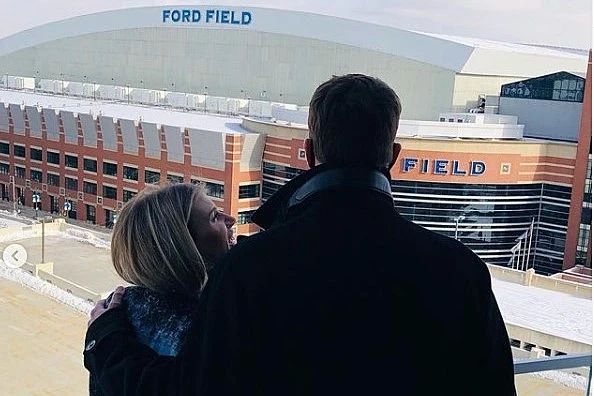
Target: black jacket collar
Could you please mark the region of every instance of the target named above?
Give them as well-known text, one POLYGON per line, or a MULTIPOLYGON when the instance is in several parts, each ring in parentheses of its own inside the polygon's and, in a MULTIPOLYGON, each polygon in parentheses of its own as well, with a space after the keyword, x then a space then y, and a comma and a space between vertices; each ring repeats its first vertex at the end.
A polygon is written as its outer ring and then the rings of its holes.
POLYGON ((252 214, 252 221, 262 228, 266 229, 279 222, 283 221, 287 216, 289 209, 303 205, 311 198, 323 192, 347 188, 364 189, 376 192, 388 198, 393 205, 390 182, 389 172, 383 172, 372 168, 356 167, 339 167, 323 164, 313 168, 291 180, 287 183, 272 196, 257 210, 252 214))

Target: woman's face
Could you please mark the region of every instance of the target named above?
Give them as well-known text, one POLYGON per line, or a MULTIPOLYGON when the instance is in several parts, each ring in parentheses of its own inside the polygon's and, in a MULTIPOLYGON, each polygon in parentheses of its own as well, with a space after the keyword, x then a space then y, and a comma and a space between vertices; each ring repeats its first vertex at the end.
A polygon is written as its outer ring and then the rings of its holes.
POLYGON ((235 239, 232 228, 236 221, 233 217, 219 211, 212 201, 203 194, 197 194, 192 210, 188 226, 191 234, 200 252, 205 256, 205 260, 211 262, 215 262, 228 251, 231 246, 235 244, 235 239))

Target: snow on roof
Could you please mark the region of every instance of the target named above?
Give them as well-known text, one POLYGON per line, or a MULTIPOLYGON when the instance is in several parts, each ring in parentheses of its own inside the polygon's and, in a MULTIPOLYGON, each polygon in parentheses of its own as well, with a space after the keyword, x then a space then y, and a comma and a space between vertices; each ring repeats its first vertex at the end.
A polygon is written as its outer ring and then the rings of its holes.
POLYGON ((592 300, 577 297, 564 293, 500 280, 493 277, 492 287, 505 322, 571 340, 592 345, 592 317, 593 309, 592 300))
POLYGON ((250 133, 241 127, 241 118, 237 117, 223 116, 211 114, 203 114, 178 110, 140 105, 104 100, 92 100, 88 98, 79 98, 13 90, 0 89, 0 102, 6 104, 11 103, 72 112, 77 114, 82 113, 91 114, 95 117, 99 115, 108 116, 118 119, 124 119, 147 122, 155 124, 233 134, 240 133, 245 134, 250 133))

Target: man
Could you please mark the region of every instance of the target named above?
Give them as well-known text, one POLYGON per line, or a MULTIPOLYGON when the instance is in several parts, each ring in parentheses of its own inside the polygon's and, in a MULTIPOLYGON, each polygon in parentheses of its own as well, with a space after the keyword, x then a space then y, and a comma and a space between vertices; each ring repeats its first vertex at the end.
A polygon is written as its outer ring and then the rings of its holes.
POLYGON ((401 146, 394 143, 401 110, 400 102, 393 90, 380 80, 357 74, 335 77, 318 87, 311 100, 309 120, 310 138, 304 143, 311 170, 287 183, 253 215, 253 220, 266 230, 239 243, 215 270, 202 297, 202 305, 191 336, 178 358, 162 358, 136 342, 117 306, 117 297, 107 311, 99 305, 91 317, 103 314, 89 327, 84 365, 97 375, 107 394, 230 394, 263 395, 398 394, 515 395, 512 358, 507 333, 491 288, 487 265, 459 242, 426 230, 402 218, 393 207, 389 170, 396 162, 401 146))

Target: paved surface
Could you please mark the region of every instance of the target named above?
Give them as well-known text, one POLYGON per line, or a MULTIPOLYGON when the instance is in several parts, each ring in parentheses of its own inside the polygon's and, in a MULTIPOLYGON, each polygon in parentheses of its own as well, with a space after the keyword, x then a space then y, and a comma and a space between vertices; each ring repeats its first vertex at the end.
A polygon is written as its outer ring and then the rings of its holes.
POLYGON ((13 282, 0 278, 0 350, 2 354, 0 361, 0 393, 4 395, 43 395, 78 396, 88 394, 88 374, 82 364, 82 351, 87 317, 60 303, 13 282))
MULTIPOLYGON (((109 249, 95 247, 95 246, 65 237, 63 233, 55 235, 47 235, 45 239, 45 262, 54 262, 54 274, 97 293, 103 293, 111 291, 119 285, 124 284, 113 268, 109 249)), ((11 243, 17 243, 26 248, 29 263, 41 263, 41 237, 0 243, 0 252, 11 243)))

